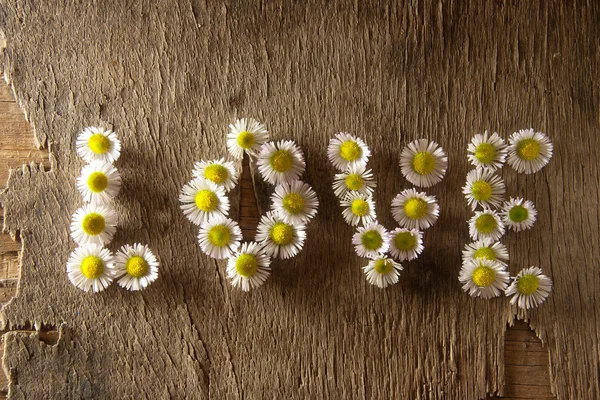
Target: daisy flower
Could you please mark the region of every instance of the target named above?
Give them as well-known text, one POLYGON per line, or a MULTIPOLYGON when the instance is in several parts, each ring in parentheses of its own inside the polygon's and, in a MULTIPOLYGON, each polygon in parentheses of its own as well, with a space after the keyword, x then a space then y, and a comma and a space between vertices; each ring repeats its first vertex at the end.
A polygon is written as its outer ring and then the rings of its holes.
POLYGON ((474 297, 480 297, 484 299, 488 299, 499 296, 506 288, 509 280, 509 275, 504 265, 496 261, 483 258, 471 260, 462 266, 459 276, 459 281, 463 284, 462 289, 474 297))
POLYGON ((367 266, 363 267, 363 270, 369 283, 383 289, 389 285, 395 284, 399 281, 400 272, 404 268, 392 259, 382 256, 371 260, 367 266))
POLYGON ((350 167, 365 167, 371 154, 370 150, 363 140, 348 133, 341 132, 331 139, 328 148, 328 158, 335 168, 341 171, 345 171, 350 167))
POLYGON ((276 211, 286 222, 293 224, 303 224, 309 222, 316 214, 319 203, 316 195, 313 189, 306 183, 299 181, 295 181, 290 183, 283 183, 277 186, 271 198, 272 204, 272 210, 276 211))
POLYGON ((233 162, 227 161, 223 158, 217 160, 207 161, 202 160, 194 164, 193 175, 196 178, 202 178, 224 188, 225 192, 232 190, 236 186, 238 179, 238 173, 233 162))
POLYGON ((407 180, 416 186, 423 187, 429 187, 441 181, 446 173, 448 163, 448 159, 443 150, 436 142, 430 142, 426 139, 418 139, 408 144, 403 150, 400 157, 400 164, 402 173, 407 180))
POLYGON ((469 234, 473 240, 484 239, 490 239, 493 241, 498 241, 505 232, 505 226, 498 214, 494 211, 485 207, 483 211, 477 211, 473 217, 469 221, 469 234))
POLYGON ((399 261, 409 261, 415 259, 420 255, 424 248, 423 243, 423 233, 416 229, 396 228, 391 234, 390 247, 389 251, 392 257, 399 261))
POLYGON ((268 139, 269 135, 264 125, 253 118, 243 118, 238 120, 233 124, 229 124, 229 132, 227 136, 227 146, 228 150, 233 157, 237 159, 242 159, 244 152, 248 154, 250 158, 255 157, 260 148, 268 139))
POLYGON ((249 243, 243 243, 240 250, 228 260, 227 271, 227 275, 234 287, 241 287, 242 291, 246 292, 251 289, 255 289, 262 285, 270 275, 270 259, 258 243, 253 242, 249 243))
POLYGON ((528 174, 533 173, 538 171, 548 164, 553 152, 553 146, 550 140, 544 133, 536 132, 532 129, 526 129, 512 134, 509 140, 507 163, 511 165, 517 172, 528 174))
POLYGON ((202 251, 207 255, 215 259, 224 259, 229 257, 239 249, 242 233, 238 223, 222 215, 217 215, 202 223, 198 236, 198 240, 202 251))
POLYGON ((531 201, 520 198, 514 199, 510 197, 510 200, 504 203, 501 213, 502 219, 505 225, 509 228, 517 232, 531 228, 534 224, 536 220, 537 212, 534 205, 531 201))
POLYGON ((257 232, 255 240, 262 245, 264 250, 267 255, 275 258, 286 259, 293 257, 300 252, 304 244, 306 238, 305 225, 288 223, 276 212, 271 211, 262 216, 257 228, 257 232))
POLYGON ((485 258, 489 260, 497 261, 502 264, 506 265, 509 259, 509 255, 506 246, 499 242, 495 242, 489 238, 487 239, 481 239, 466 245, 462 253, 463 255, 463 264, 465 264, 472 260, 485 258))
POLYGON ((503 180, 492 172, 488 170, 480 169, 474 169, 467 174, 466 184, 463 188, 463 192, 464 193, 468 203, 474 211, 478 205, 484 207, 497 207, 501 204, 506 188, 503 180))
POLYGON ((274 185, 291 182, 299 179, 305 169, 305 163, 302 151, 293 140, 284 140, 277 142, 268 142, 262 145, 257 162, 258 169, 264 180, 274 185))
POLYGON ((467 156, 472 165, 476 167, 488 170, 493 172, 502 167, 505 161, 507 153, 505 141, 496 133, 491 134, 490 136, 486 130, 483 134, 476 134, 472 139, 467 148, 469 154, 467 156))
POLYGON ((360 257, 375 258, 384 254, 389 248, 390 236, 387 230, 381 225, 377 221, 373 221, 362 227, 358 228, 352 239, 352 242, 355 246, 355 251, 360 257))
POLYGON ((115 254, 116 278, 121 278, 116 282, 123 288, 133 291, 144 289, 151 283, 157 279, 158 275, 159 262, 148 246, 140 244, 134 244, 133 246, 129 245, 124 246, 115 254))
POLYGON ((88 164, 82 169, 81 174, 77 181, 77 185, 78 189, 82 195, 85 202, 100 203, 104 203, 108 202, 118 194, 121 186, 121 178, 117 169, 110 164, 100 160, 94 160, 88 164))
POLYGON ((348 192, 356 192, 368 195, 372 194, 376 184, 371 170, 366 170, 364 166, 350 166, 344 173, 336 174, 334 178, 333 187, 335 194, 339 199, 343 199, 348 192))
POLYGON ((226 216, 230 208, 230 204, 223 187, 218 186, 214 183, 203 178, 195 178, 184 186, 181 191, 179 198, 184 215, 194 224, 199 225, 211 218, 215 216, 226 216))
POLYGON ((120 156, 121 143, 114 132, 97 127, 87 127, 77 136, 76 145, 77 153, 84 161, 89 162, 96 160, 104 161, 112 164, 120 156))
POLYGON ((355 192, 350 192, 340 204, 343 208, 342 214, 346 222, 350 225, 355 226, 359 224, 366 224, 376 219, 375 208, 375 204, 372 198, 372 196, 355 192))
POLYGON ((73 215, 71 225, 71 235, 73 239, 77 244, 82 245, 90 243, 97 244, 102 246, 110 242, 116 230, 117 220, 117 215, 113 208, 106 204, 86 204, 79 208, 73 215))
POLYGON ((537 267, 530 267, 520 271, 506 290, 506 296, 513 296, 510 301, 510 304, 517 304, 519 308, 528 309, 536 307, 543 303, 552 291, 552 280, 547 276, 542 274, 542 270, 537 267))
POLYGON ((73 251, 69 257, 66 268, 69 280, 73 285, 86 292, 98 292, 102 291, 112 283, 114 276, 114 259, 110 251, 96 244, 84 244, 73 251))
POLYGON ((418 192, 413 188, 404 190, 400 193, 392 200, 391 207, 391 211, 394 218, 400 226, 411 229, 418 229, 420 230, 428 228, 436 222, 439 216, 439 207, 435 196, 429 196, 422 192, 418 192))

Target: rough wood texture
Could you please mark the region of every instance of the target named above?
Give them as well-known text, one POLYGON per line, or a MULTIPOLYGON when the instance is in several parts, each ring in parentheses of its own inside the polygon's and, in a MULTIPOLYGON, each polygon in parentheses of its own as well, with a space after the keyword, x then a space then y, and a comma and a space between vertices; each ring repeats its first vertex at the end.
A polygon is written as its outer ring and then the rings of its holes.
POLYGON ((5 75, 34 126, 38 143, 52 143, 52 170, 28 168, 12 174, 3 200, 7 229, 20 232, 24 246, 21 284, 16 298, 2 310, 2 321, 10 329, 38 323, 61 328, 55 347, 22 332, 5 335, 10 396, 38 398, 58 393, 63 397, 183 396, 194 397, 258 397, 473 398, 505 393, 503 351, 505 322, 515 313, 503 298, 488 302, 469 299, 459 288, 460 249, 467 240, 467 209, 458 189, 468 168, 464 159, 468 137, 484 128, 506 133, 529 125, 550 133, 556 147, 555 159, 543 172, 527 177, 504 171, 511 195, 521 194, 536 202, 540 221, 532 231, 507 237, 513 274, 526 265, 541 265, 555 280, 555 293, 544 307, 528 316, 550 349, 552 390, 561 398, 598 398, 598 279, 594 263, 598 256, 598 160, 589 153, 598 147, 598 84, 592 80, 598 74, 598 5, 582 2, 574 5, 459 1, 445 4, 320 5, 168 4, 73 6, 4 2, 0 7, 0 23, 8 43, 3 59, 5 75), (195 159, 224 154, 224 126, 237 115, 255 115, 267 123, 275 138, 294 137, 307 152, 307 180, 316 188, 322 203, 319 217, 310 227, 306 251, 294 261, 276 264, 272 279, 259 291, 245 295, 229 288, 221 264, 202 256, 194 240, 195 231, 178 210, 177 195, 195 159), (450 155, 450 171, 444 182, 430 190, 442 202, 442 218, 426 235, 427 252, 416 262, 406 264, 401 284, 382 292, 367 285, 349 243, 352 231, 343 224, 330 189, 332 170, 324 158, 326 141, 337 130, 350 130, 366 138, 376 155, 371 163, 380 183, 376 195, 383 223, 393 226, 387 205, 395 193, 408 186, 395 166, 403 144, 422 135, 441 142, 450 155), (68 236, 68 221, 80 202, 73 183, 81 164, 74 155, 74 136, 83 126, 104 124, 119 131, 125 150, 118 164, 127 187, 118 201, 123 224, 112 246, 141 239, 156 249, 163 262, 160 279, 144 293, 127 293, 114 287, 97 296, 86 296, 68 285, 63 266, 73 245, 68 236))

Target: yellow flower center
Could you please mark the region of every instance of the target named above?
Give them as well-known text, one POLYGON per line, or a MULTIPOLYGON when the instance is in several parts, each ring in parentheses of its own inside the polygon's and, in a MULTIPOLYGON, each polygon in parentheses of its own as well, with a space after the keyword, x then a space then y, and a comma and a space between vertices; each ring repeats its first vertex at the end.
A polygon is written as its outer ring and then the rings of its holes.
POLYGON ((494 250, 488 247, 481 247, 475 251, 473 257, 476 259, 486 258, 489 260, 496 260, 496 254, 494 250))
POLYGON ((108 178, 104 173, 100 172, 93 172, 88 178, 87 183, 88 187, 92 192, 97 193, 104 191, 108 184, 108 178))
POLYGON ((370 230, 363 233, 361 237, 361 242, 364 247, 368 250, 376 250, 380 248, 383 244, 383 240, 381 235, 378 231, 374 230, 370 230))
POLYGON ((387 274, 392 271, 393 266, 392 262, 390 260, 378 259, 374 264, 374 269, 377 273, 382 274, 387 274))
POLYGON ((518 279, 517 284, 517 289, 521 294, 526 295, 530 295, 534 294, 537 290, 539 286, 539 280, 537 276, 531 275, 524 275, 518 279))
POLYGON ((472 280, 477 286, 482 287, 487 287, 493 283, 496 277, 496 273, 494 269, 488 266, 481 265, 473 270, 472 276, 472 280))
POLYGON ((98 133, 91 136, 88 141, 88 145, 91 150, 96 154, 103 154, 107 152, 111 147, 111 143, 109 138, 102 134, 98 133))
POLYGON ((83 218, 82 225, 82 229, 87 235, 94 236, 98 235, 104 231, 105 225, 105 219, 101 214, 92 212, 88 214, 83 218))
POLYGON ((197 192, 195 196, 195 203, 197 207, 201 210, 205 212, 209 212, 215 210, 219 204, 219 200, 217 195, 213 191, 206 189, 197 192))
POLYGON ((297 193, 290 193, 285 195, 283 199, 283 206, 286 211, 294 215, 299 213, 304 210, 305 202, 303 196, 297 193))
POLYGON ((211 243, 212 244, 217 247, 222 247, 228 244, 231 236, 231 232, 227 226, 223 225, 216 225, 209 229, 208 238, 211 243))
POLYGON ((403 251, 407 251, 411 250, 415 247, 416 243, 416 238, 409 232, 398 232, 394 238, 395 247, 403 251))
POLYGON ((488 164, 492 162, 495 158, 496 154, 496 149, 492 144, 488 143, 480 143, 476 148, 475 152, 475 156, 478 161, 483 164, 488 164))
POLYGON ((358 174, 349 174, 345 179, 345 184, 348 189, 352 191, 356 191, 359 190, 363 187, 364 181, 362 177, 358 174))
POLYGON ((252 277, 256 272, 258 268, 258 263, 255 255, 251 254, 241 254, 237 259, 235 266, 236 270, 239 275, 243 277, 248 278, 252 277))
POLYGON ((404 209, 405 214, 410 218, 415 220, 423 218, 426 214, 428 209, 428 203, 424 200, 420 198, 411 198, 405 202, 404 209))
POLYGON ((367 201, 365 200, 360 199, 356 199, 352 201, 351 208, 352 213, 357 216, 361 217, 367 215, 369 212, 369 205, 367 201))
POLYGON ((519 223, 525 221, 528 217, 529 212, 528 211, 525 207, 517 205, 514 205, 509 211, 509 218, 511 221, 519 223))
POLYGON ((340 156, 345 160, 349 162, 353 161, 359 158, 362 154, 362 150, 360 146, 356 142, 352 141, 346 141, 340 145, 340 156))
POLYGON ((479 201, 485 201, 489 200, 492 195, 492 186, 488 181, 480 180, 473 183, 471 192, 474 198, 479 201))
POLYGON ((217 184, 221 184, 228 178, 229 174, 228 169, 223 166, 219 164, 213 164, 206 167, 204 171, 204 177, 209 180, 217 184))
POLYGON ((250 149, 254 146, 255 142, 255 138, 254 134, 247 131, 244 131, 240 132, 237 138, 237 142, 240 147, 244 149, 250 149))
POLYGON ((86 278, 91 279, 95 279, 99 277, 103 274, 104 268, 104 263, 102 259, 96 256, 91 255, 84 258, 81 263, 80 268, 81 272, 86 278))
POLYGON ((493 232, 497 228, 497 224, 496 220, 492 215, 488 214, 482 214, 476 219, 475 223, 476 229, 480 232, 485 234, 493 232))
POLYGON ((427 152, 418 152, 414 157, 412 162, 413 170, 417 173, 421 175, 426 175, 432 172, 435 168, 436 163, 435 158, 431 153, 427 152))
POLYGON ((126 265, 126 270, 129 275, 136 278, 140 278, 144 276, 148 273, 149 267, 148 263, 143 257, 137 256, 133 256, 127 260, 126 265))
POLYGON ((279 150, 274 152, 269 161, 271 166, 275 171, 280 172, 286 172, 290 170, 293 164, 293 158, 291 153, 287 150, 279 150))
POLYGON ((282 245, 283 246, 288 245, 292 242, 294 234, 294 228, 290 225, 286 224, 282 222, 278 222, 271 228, 270 233, 270 237, 272 241, 278 245, 282 245))
POLYGON ((530 161, 535 159, 539 156, 540 150, 540 144, 536 140, 532 139, 524 139, 518 143, 517 148, 517 152, 520 158, 525 159, 523 160, 530 161))

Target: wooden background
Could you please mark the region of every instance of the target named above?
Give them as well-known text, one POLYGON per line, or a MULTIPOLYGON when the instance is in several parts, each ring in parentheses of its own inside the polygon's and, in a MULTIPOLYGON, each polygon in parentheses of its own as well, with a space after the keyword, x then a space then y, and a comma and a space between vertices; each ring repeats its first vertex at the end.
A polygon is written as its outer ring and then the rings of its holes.
MULTIPOLYGON (((61 332, 57 345, 46 345, 36 334, 6 333, 4 364, 9 373, 9 395, 16 397, 195 397, 390 398, 478 398, 490 393, 506 394, 504 356, 505 328, 516 312, 505 299, 479 301, 462 294, 457 278, 462 247, 468 239, 466 204, 460 193, 466 172, 465 147, 471 135, 488 128, 506 134, 529 125, 548 133, 555 143, 555 156, 548 168, 532 176, 518 176, 508 168, 503 174, 511 195, 522 195, 536 202, 540 220, 532 231, 507 237, 513 275, 527 265, 539 265, 554 279, 555 293, 543 307, 528 316, 537 333, 549 344, 552 391, 560 398, 599 398, 598 301, 598 161, 592 152, 599 148, 598 60, 598 6, 594 3, 480 2, 352 4, 207 4, 201 3, 70 6, 9 1, 0 5, 0 24, 7 43, 2 60, 5 76, 35 130, 36 143, 50 147, 50 171, 31 166, 12 173, 2 198, 6 229, 24 242, 18 294, 1 312, 4 329, 12 330, 39 325, 61 332), (224 277, 224 264, 202 256, 195 242, 195 230, 178 209, 177 191, 189 178, 193 160, 225 154, 224 136, 227 122, 248 114, 266 122, 274 138, 294 138, 304 149, 308 165, 305 179, 315 187, 322 203, 318 218, 310 227, 305 251, 292 261, 277 262, 268 285, 248 295, 232 289, 224 277), (381 222, 393 227, 387 204, 397 192, 408 186, 396 166, 400 149, 409 141, 424 136, 439 142, 451 157, 446 180, 429 191, 440 199, 443 217, 426 234, 426 251, 418 261, 406 264, 400 284, 382 291, 367 284, 349 242, 352 232, 343 222, 330 187, 333 171, 324 157, 327 140, 338 130, 349 130, 365 138, 375 152, 371 164, 379 184, 376 194, 381 222), (111 246, 142 240, 155 248, 162 261, 161 278, 144 293, 128 293, 115 287, 92 297, 70 287, 63 268, 73 245, 68 236, 69 218, 81 201, 73 183, 82 163, 74 156, 74 137, 82 127, 101 123, 118 131, 125 147, 118 165, 126 185, 117 204, 123 223, 111 246)), ((261 200, 269 188, 257 185, 261 200)))

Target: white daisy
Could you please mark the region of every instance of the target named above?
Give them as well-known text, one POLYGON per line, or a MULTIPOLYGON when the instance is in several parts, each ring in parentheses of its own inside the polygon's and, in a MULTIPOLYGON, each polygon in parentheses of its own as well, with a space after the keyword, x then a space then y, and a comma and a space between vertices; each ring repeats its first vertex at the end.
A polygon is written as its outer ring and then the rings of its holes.
POLYGON ((346 222, 350 225, 355 226, 361 224, 366 224, 376 219, 375 206, 372 196, 355 192, 349 192, 344 200, 340 203, 343 208, 342 214, 346 222))
POLYGON ((343 173, 334 175, 333 187, 335 194, 339 199, 343 199, 348 192, 356 192, 371 195, 376 186, 376 182, 373 178, 373 174, 371 170, 366 170, 364 166, 351 166, 343 173))
POLYGON ((497 207, 501 205, 506 188, 503 180, 492 172, 488 170, 480 169, 474 169, 467 174, 466 184, 463 188, 463 192, 464 193, 468 203, 474 211, 478 205, 484 207, 497 207))
POLYGON ((115 254, 116 278, 121 278, 116 282, 123 288, 133 291, 144 289, 151 283, 158 278, 158 274, 159 262, 148 246, 137 243, 133 245, 125 245, 115 254))
POLYGON ((493 172, 502 167, 505 161, 507 153, 505 141, 496 133, 491 134, 490 136, 486 130, 483 134, 476 134, 472 139, 467 148, 469 154, 467 156, 473 166, 491 171, 493 172))
POLYGON ((119 192, 121 185, 121 178, 119 172, 112 164, 99 160, 95 160, 83 167, 81 174, 77 181, 77 186, 83 197, 84 202, 101 203, 106 203, 113 199, 119 192))
POLYGON ((229 257, 239 249, 242 233, 238 223, 222 215, 217 215, 202 223, 198 236, 198 240, 202 251, 207 255, 215 259, 224 259, 229 257))
POLYGON ((225 189, 203 178, 195 178, 184 186, 181 191, 179 198, 184 215, 194 224, 199 225, 211 218, 215 216, 226 216, 230 207, 230 203, 225 193, 225 189))
POLYGON ((293 181, 295 182, 281 184, 275 187, 275 191, 271 198, 273 210, 280 214, 285 221, 292 224, 301 224, 309 222, 317 213, 319 203, 315 191, 307 184, 300 181, 293 181))
POLYGON ((482 211, 477 211, 473 217, 469 221, 469 234, 473 240, 484 239, 490 239, 493 241, 497 241, 505 234, 505 226, 500 217, 495 211, 486 208, 482 211))
POLYGON ((335 168, 341 171, 346 171, 350 167, 365 167, 371 154, 370 150, 363 140, 348 133, 342 132, 335 135, 335 137, 330 140, 328 147, 328 158, 335 168))
POLYGON ((74 213, 71 224, 71 235, 76 243, 82 245, 90 243, 101 245, 105 245, 111 241, 116 229, 118 217, 116 213, 112 207, 106 204, 85 204, 74 213))
POLYGON ((420 230, 428 228, 436 222, 439 216, 439 206, 435 197, 426 195, 424 192, 418 192, 413 188, 402 191, 392 200, 391 207, 391 211, 394 218, 401 227, 420 230))
POLYGON ((193 175, 196 178, 203 178, 214 183, 218 186, 222 186, 226 192, 231 190, 236 186, 238 179, 238 171, 237 171, 234 163, 221 158, 217 160, 207 161, 202 160, 194 164, 193 175))
POLYGON ((120 154, 121 143, 114 132, 97 127, 87 127, 78 136, 76 142, 76 147, 78 155, 86 162, 90 162, 95 160, 99 160, 111 163, 117 160, 120 154))
POLYGON ((519 308, 528 309, 536 307, 543 303, 552 291, 552 280, 542 273, 541 269, 537 267, 530 267, 520 271, 506 290, 506 296, 513 296, 510 301, 510 304, 517 304, 519 308))
POLYGON ((423 243, 423 233, 416 229, 397 228, 390 233, 391 238, 389 251, 392 257, 399 261, 409 261, 415 259, 420 255, 424 248, 423 243))
POLYGON ((517 232, 529 229, 533 226, 536 220, 537 212, 534 205, 531 201, 520 198, 513 199, 512 196, 509 201, 505 202, 502 208, 501 214, 504 224, 509 228, 517 232))
POLYGON ((275 258, 286 259, 293 257, 301 251, 306 237, 306 225, 288 223, 276 212, 271 211, 262 216, 257 228, 257 232, 255 240, 262 245, 264 250, 267 255, 275 258))
POLYGON ((395 262, 393 259, 383 256, 371 260, 367 266, 363 267, 363 271, 365 272, 367 280, 370 284, 374 285, 380 288, 384 288, 390 285, 395 284, 399 281, 400 272, 403 268, 400 263, 395 262))
POLYGON ((260 148, 269 138, 268 132, 263 124, 252 118, 243 118, 238 120, 234 123, 229 125, 229 132, 227 136, 227 146, 228 150, 233 157, 237 159, 242 159, 245 151, 251 158, 255 157, 260 148))
POLYGON ((459 281, 463 284, 462 289, 474 297, 480 297, 484 299, 488 299, 499 296, 506 288, 509 280, 509 275, 506 270, 506 266, 496 261, 485 259, 475 259, 470 261, 462 266, 459 276, 459 281))
POLYGON ((446 173, 448 163, 448 159, 443 150, 436 142, 430 142, 426 139, 418 139, 408 144, 403 150, 400 157, 400 164, 402 173, 407 180, 416 186, 423 187, 429 187, 441 181, 446 173))
POLYGON ((485 258, 491 260, 500 262, 502 264, 506 265, 509 259, 508 251, 506 246, 499 242, 495 242, 489 238, 487 239, 481 239, 466 245, 462 253, 463 255, 463 265, 474 259, 480 259, 485 258))
POLYGON ((73 251, 69 257, 66 268, 69 280, 73 285, 86 292, 101 292, 113 282, 115 270, 114 259, 110 251, 97 244, 84 244, 73 251))
POLYGON ((375 258, 380 256, 389 250, 390 235, 386 229, 376 221, 373 221, 362 227, 359 227, 354 235, 353 234, 352 242, 355 246, 355 251, 360 257, 375 258))
POLYGON ((511 165, 517 172, 528 174, 533 173, 538 171, 548 164, 553 152, 553 146, 550 140, 544 133, 536 132, 532 129, 526 129, 512 134, 509 140, 507 163, 511 165))
POLYGON ((257 162, 258 170, 265 181, 275 185, 295 181, 299 179, 305 170, 305 163, 302 151, 293 140, 283 140, 278 142, 268 142, 262 145, 257 162))
POLYGON ((235 287, 241 287, 242 291, 246 292, 251 289, 255 289, 262 285, 270 275, 270 259, 258 243, 252 242, 248 243, 243 243, 240 250, 228 260, 227 271, 228 278, 231 280, 231 284, 235 287))

